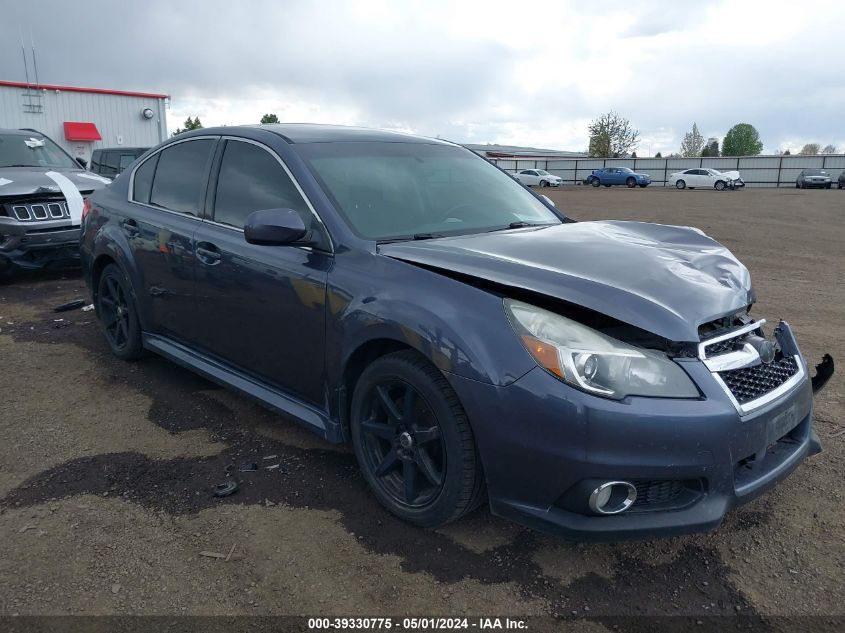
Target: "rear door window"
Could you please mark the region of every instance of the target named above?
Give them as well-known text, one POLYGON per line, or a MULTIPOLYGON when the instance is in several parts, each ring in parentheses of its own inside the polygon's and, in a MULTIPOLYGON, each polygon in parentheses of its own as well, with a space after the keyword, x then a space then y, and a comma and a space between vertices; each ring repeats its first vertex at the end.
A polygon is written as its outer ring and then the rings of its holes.
POLYGON ((104 176, 109 177, 114 177, 119 173, 118 169, 119 163, 119 156, 117 152, 105 151, 102 154, 100 163, 101 167, 100 173, 104 176))
POLYGON ((197 139, 174 144, 161 151, 154 177, 149 203, 170 210, 196 216, 200 216, 201 202, 205 193, 206 176, 213 148, 216 141, 212 139, 197 139))

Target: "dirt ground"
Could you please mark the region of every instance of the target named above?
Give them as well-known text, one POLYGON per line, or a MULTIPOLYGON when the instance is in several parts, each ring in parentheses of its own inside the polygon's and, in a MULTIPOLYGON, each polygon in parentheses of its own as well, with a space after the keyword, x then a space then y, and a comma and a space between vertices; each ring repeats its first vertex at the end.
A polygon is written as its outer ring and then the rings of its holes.
MULTIPOLYGON (((88 294, 80 277, 74 273, 32 276, 0 288, 0 614, 305 615, 549 615, 580 618, 568 624, 589 631, 630 630, 642 625, 611 618, 622 615, 752 616, 749 621, 774 630, 795 630, 795 622, 774 616, 845 616, 845 514, 842 482, 845 478, 845 379, 841 370, 817 399, 816 427, 825 448, 771 493, 730 514, 719 530, 700 535, 638 543, 576 544, 545 536, 492 517, 486 507, 444 530, 424 531, 394 520, 368 493, 349 450, 328 445, 283 419, 158 357, 127 364, 111 357, 91 312, 52 313, 54 305, 88 294), (242 490, 225 500, 212 498, 209 487, 225 479, 225 466, 257 462, 258 472, 236 473, 242 490)), ((728 246, 750 269, 759 295, 755 316, 789 321, 811 364, 826 351, 845 364, 845 191, 754 190, 731 192, 569 188, 543 191, 574 219, 631 219, 699 227, 728 246)))

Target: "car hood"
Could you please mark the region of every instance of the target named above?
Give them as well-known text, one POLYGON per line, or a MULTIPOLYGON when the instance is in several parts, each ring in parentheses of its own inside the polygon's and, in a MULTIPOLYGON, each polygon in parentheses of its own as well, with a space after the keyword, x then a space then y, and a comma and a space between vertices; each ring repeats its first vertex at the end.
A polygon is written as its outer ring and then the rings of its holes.
POLYGON ((699 325, 744 308, 755 300, 748 270, 723 246, 694 228, 621 221, 594 221, 419 241, 382 244, 378 249, 380 254, 404 261, 542 294, 591 309, 671 340, 697 342, 699 325))
POLYGON ((82 169, 66 169, 35 167, 0 167, 0 198, 23 196, 42 193, 48 194, 60 193, 60 189, 56 182, 46 175, 49 171, 56 172, 66 176, 84 195, 107 186, 110 181, 82 169))

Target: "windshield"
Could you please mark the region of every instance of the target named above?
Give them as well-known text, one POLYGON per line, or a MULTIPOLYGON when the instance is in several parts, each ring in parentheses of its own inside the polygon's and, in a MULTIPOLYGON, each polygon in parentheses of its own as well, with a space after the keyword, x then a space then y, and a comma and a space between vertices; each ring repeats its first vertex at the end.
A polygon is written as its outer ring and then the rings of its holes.
POLYGON ((471 151, 450 145, 384 142, 305 143, 296 147, 350 226, 361 237, 378 240, 409 239, 490 231, 525 225, 561 223, 561 219, 518 183, 471 151))
POLYGON ((75 162, 51 140, 37 133, 23 135, 19 134, 0 134, 0 167, 35 167, 58 168, 80 168, 75 162))
POLYGON ((806 175, 827 175, 827 171, 820 169, 808 169, 804 171, 806 175))
POLYGON ((536 170, 537 173, 542 176, 543 175, 551 175, 546 171, 538 169, 539 170, 536 170))

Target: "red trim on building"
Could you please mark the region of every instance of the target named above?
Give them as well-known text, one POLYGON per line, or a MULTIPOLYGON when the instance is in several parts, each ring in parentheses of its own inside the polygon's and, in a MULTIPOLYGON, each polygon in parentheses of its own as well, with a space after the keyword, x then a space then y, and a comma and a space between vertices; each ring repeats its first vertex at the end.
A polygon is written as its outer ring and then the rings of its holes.
POLYGON ((64 131, 66 140, 73 141, 94 141, 103 140, 94 123, 90 122, 64 122, 64 131))
POLYGON ((20 82, 0 80, 0 86, 65 91, 122 96, 150 98, 164 99, 168 99, 169 95, 165 94, 149 93, 106 89, 44 84, 37 85, 20 82))

